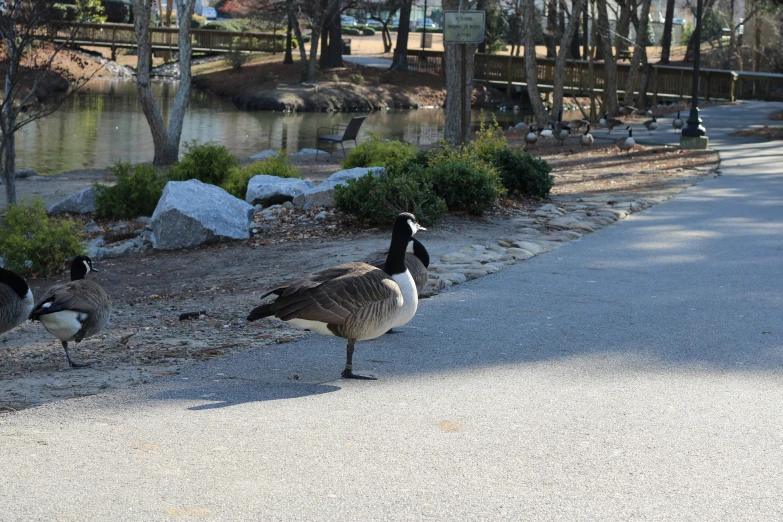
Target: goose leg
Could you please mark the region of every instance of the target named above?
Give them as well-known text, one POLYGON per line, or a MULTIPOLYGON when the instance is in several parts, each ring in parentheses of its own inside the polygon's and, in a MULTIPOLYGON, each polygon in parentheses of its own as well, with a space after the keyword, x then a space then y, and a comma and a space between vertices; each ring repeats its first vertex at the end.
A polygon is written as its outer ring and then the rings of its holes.
POLYGON ((62 344, 65 351, 68 362, 71 368, 79 368, 91 366, 89 364, 81 363, 77 363, 72 360, 69 354, 68 350, 68 346, 66 341, 62 341, 62 344))
POLYGON ((355 340, 349 339, 347 347, 347 355, 345 368, 341 376, 344 378, 356 379, 365 380, 376 380, 376 377, 354 374, 352 370, 352 360, 354 349, 355 340))

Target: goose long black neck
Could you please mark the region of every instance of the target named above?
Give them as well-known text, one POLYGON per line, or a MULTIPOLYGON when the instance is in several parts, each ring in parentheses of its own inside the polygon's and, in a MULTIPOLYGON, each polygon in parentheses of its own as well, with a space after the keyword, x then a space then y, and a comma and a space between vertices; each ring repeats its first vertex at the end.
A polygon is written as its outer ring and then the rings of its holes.
POLYGON ((24 299, 29 290, 29 287, 23 278, 11 271, 0 267, 0 283, 7 285, 18 295, 20 299, 24 299))
POLYGON ((416 257, 421 261, 426 269, 429 265, 430 261, 430 257, 424 245, 420 243, 417 239, 411 238, 413 245, 413 252, 416 257))
POLYGON ((390 275, 400 274, 405 272, 406 268, 405 263, 405 253, 407 248, 407 244, 413 235, 413 232, 407 218, 400 216, 395 222, 388 254, 385 265, 385 272, 390 275))

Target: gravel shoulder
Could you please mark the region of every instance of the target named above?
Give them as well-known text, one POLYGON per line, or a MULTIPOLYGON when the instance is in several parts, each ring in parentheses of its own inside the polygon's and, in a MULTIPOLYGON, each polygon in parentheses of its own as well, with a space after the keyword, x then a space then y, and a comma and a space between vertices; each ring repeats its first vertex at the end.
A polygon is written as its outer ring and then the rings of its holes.
MULTIPOLYGON (((91 368, 69 370, 60 344, 38 323, 28 323, 0 336, 0 414, 46 403, 145 383, 160 376, 175 375, 186 366, 237 351, 254 350, 262 346, 292 341, 309 335, 272 321, 244 322, 247 312, 259 303, 259 296, 274 283, 342 262, 357 260, 388 246, 389 230, 364 228, 347 217, 330 211, 322 221, 313 219, 321 209, 307 211, 279 209, 270 220, 257 213, 258 231, 250 240, 176 251, 145 251, 100 260, 96 264, 100 272, 91 277, 105 288, 113 301, 113 317, 103 333, 73 346, 72 355, 77 362, 93 361, 91 368), (179 321, 183 312, 204 312, 198 319, 179 321)), ((663 147, 638 148, 630 156, 621 154, 608 140, 598 140, 592 151, 580 151, 576 139, 561 149, 553 143, 539 144, 532 152, 553 163, 556 186, 549 201, 505 200, 486 216, 450 215, 420 235, 433 260, 428 295, 434 295, 466 280, 487 275, 510 264, 555 249, 565 241, 576 239, 667 199, 703 179, 717 175, 718 155, 712 151, 685 151, 663 147)), ((110 180, 105 171, 79 171, 46 178, 19 180, 19 195, 40 196, 49 205, 97 181, 110 180)), ((319 181, 338 169, 337 159, 326 162, 299 162, 304 176, 319 181)), ((34 294, 68 277, 63 275, 30 281, 34 294)), ((510 143, 519 143, 523 135, 517 131, 508 132, 510 143)), ((334 365, 339 369, 343 353, 334 353, 334 365)))

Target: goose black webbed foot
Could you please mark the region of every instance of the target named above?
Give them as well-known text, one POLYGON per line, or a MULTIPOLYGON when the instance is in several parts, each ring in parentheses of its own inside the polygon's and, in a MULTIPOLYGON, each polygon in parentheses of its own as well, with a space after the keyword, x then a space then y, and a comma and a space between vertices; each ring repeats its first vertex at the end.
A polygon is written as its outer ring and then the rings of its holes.
POLYGON ((377 377, 370 376, 366 375, 356 374, 350 369, 346 369, 341 373, 342 378, 350 379, 363 380, 377 380, 377 377))

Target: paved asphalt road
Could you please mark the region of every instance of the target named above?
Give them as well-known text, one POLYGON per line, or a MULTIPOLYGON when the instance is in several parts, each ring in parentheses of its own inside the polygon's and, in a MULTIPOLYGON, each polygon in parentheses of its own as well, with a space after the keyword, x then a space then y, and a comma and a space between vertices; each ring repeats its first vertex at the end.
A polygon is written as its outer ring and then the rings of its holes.
MULTIPOLYGON (((558 249, 423 302, 415 319, 397 334, 358 344, 354 367, 379 374, 378 382, 340 381, 344 343, 319 336, 199 364, 182 375, 147 387, 47 405, 0 418, 0 520, 600 520, 783 520, 783 280, 780 268, 783 254, 783 149, 780 142, 759 143, 729 138, 726 131, 760 121, 783 105, 749 103, 703 110, 713 145, 722 151, 722 176, 706 181, 657 206, 558 249)), ((667 119, 657 138, 671 138, 667 119)))

